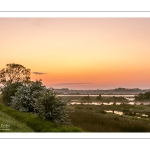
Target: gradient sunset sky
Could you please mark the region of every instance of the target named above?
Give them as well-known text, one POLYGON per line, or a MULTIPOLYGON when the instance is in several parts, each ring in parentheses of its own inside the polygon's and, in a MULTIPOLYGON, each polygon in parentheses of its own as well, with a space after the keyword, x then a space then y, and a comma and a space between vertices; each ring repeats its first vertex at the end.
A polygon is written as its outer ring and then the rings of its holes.
POLYGON ((0 69, 5 68, 7 63, 15 63, 20 64, 31 70, 31 79, 35 81, 37 79, 42 79, 44 85, 48 87, 58 88, 81 89, 109 89, 121 87, 128 88, 138 88, 145 89, 150 88, 150 18, 0 18, 0 69))

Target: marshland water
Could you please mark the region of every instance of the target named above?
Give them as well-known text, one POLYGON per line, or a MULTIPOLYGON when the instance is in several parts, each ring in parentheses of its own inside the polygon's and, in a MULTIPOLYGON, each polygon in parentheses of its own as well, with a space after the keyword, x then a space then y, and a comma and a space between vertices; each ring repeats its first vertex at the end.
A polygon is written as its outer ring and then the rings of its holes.
POLYGON ((90 132, 150 132, 150 100, 148 99, 136 99, 136 95, 82 95, 79 94, 75 95, 58 95, 60 96, 65 100, 68 102, 67 109, 68 114, 72 122, 72 124, 81 128, 85 131, 90 132))

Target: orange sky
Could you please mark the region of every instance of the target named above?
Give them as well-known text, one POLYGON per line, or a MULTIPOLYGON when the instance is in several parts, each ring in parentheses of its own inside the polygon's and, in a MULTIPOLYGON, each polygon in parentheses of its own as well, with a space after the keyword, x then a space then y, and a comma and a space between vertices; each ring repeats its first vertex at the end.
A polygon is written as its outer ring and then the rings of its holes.
POLYGON ((5 67, 7 63, 16 63, 24 65, 26 67, 31 69, 31 76, 32 80, 38 79, 42 79, 43 83, 49 87, 60 88, 67 87, 71 89, 107 89, 120 87, 133 88, 150 88, 150 22, 150 18, 29 18, 0 18, 0 49, 1 53, 0 58, 0 67, 1 69, 5 67), (38 72, 44 74, 36 74, 32 72, 38 72))

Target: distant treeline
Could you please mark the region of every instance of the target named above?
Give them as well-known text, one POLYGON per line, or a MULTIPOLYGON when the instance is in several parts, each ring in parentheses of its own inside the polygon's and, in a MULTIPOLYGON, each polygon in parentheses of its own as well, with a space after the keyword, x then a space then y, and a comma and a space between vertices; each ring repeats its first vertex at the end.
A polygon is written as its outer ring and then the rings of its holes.
POLYGON ((135 96, 135 100, 150 100, 150 91, 147 92, 138 94, 139 95, 135 96))
POLYGON ((64 88, 60 89, 53 89, 60 94, 77 94, 75 95, 80 94, 97 94, 95 95, 104 94, 135 94, 144 93, 150 91, 150 89, 144 89, 144 90, 137 88, 127 89, 129 88, 120 88, 105 90, 99 90, 101 89, 93 90, 71 90, 67 88, 64 88))

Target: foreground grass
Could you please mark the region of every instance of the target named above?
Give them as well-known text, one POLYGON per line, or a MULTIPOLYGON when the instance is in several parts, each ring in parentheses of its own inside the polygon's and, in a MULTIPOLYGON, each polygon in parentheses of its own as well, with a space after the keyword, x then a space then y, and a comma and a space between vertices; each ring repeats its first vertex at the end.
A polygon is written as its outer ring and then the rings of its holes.
POLYGON ((70 111, 70 117, 72 121, 73 125, 77 126, 83 129, 84 131, 89 132, 150 132, 150 122, 149 118, 138 118, 132 115, 125 115, 121 116, 114 114, 110 114, 104 113, 103 109, 104 110, 124 110, 135 111, 147 112, 150 110, 145 106, 131 106, 127 105, 119 106, 115 105, 107 106, 100 105, 102 106, 95 106, 75 105, 71 105, 73 106, 68 106, 68 111, 70 111))
POLYGON ((131 117, 132 118, 127 117, 129 118, 122 117, 112 114, 100 114, 92 113, 85 111, 77 110, 79 111, 73 112, 75 113, 70 113, 70 116, 74 124, 75 125, 81 127, 84 131, 89 132, 149 132, 150 130, 150 124, 147 122, 135 120, 131 117), (78 117, 79 116, 81 117, 78 117))
POLYGON ((24 112, 20 112, 12 108, 6 106, 2 104, 0 104, 0 113, 1 111, 0 122, 2 124, 9 124, 11 128, 11 132, 45 132, 79 132, 83 131, 80 128, 71 126, 72 127, 66 126, 64 126, 53 123, 47 120, 45 120, 33 114, 24 112), (17 123, 18 121, 18 127, 15 127, 14 124, 17 123), (24 129, 22 128, 27 127, 24 129), (16 128, 18 129, 15 130, 15 128, 16 128), (14 128, 13 127, 14 125, 14 128))
POLYGON ((25 124, 18 121, 12 117, 11 117, 8 115, 2 112, 0 112, 0 132, 33 132, 33 130, 25 124))

